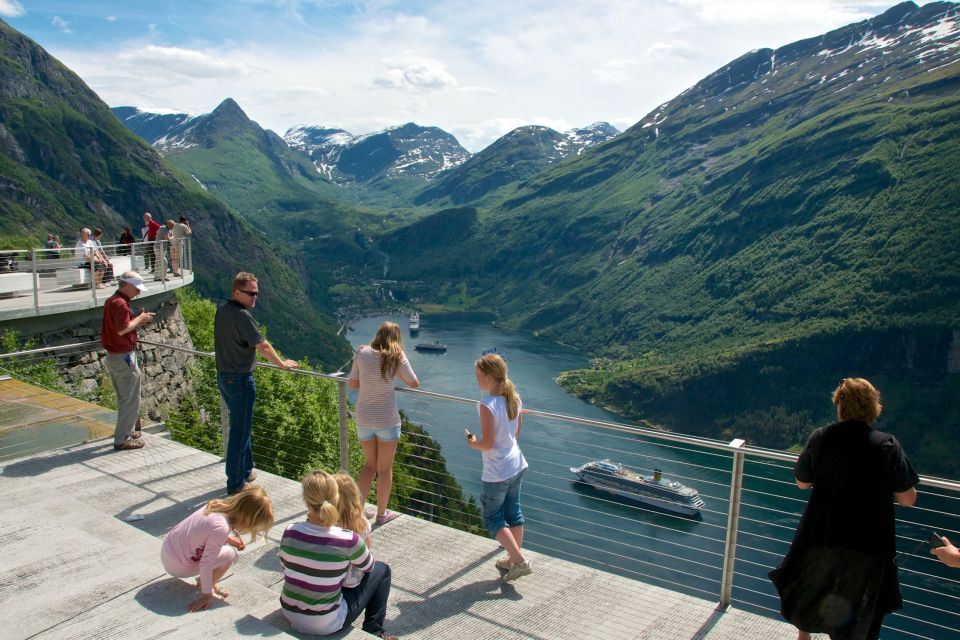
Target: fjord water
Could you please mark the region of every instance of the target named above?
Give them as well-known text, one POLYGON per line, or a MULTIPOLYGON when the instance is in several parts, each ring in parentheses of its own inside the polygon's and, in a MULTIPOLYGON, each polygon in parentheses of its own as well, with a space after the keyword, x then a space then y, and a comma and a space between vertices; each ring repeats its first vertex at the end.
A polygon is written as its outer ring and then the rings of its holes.
MULTIPOLYGON (((608 430, 526 416, 519 443, 530 466, 524 481, 521 501, 526 519, 524 547, 709 600, 718 600, 729 496, 732 457, 724 452, 671 443, 608 430), (666 476, 697 489, 707 505, 700 518, 685 518, 616 500, 575 483, 569 468, 597 458, 608 458, 647 475, 659 467, 666 476)), ((620 417, 565 393, 553 380, 562 371, 586 366, 589 359, 576 351, 533 336, 500 330, 487 322, 423 316, 421 332, 411 337, 405 315, 361 318, 347 335, 354 347, 369 342, 384 319, 396 322, 403 328, 405 350, 424 390, 477 400, 482 396, 475 382, 473 363, 485 349, 496 347, 507 359, 509 370, 527 408, 604 421, 630 424, 620 417), (417 352, 414 344, 438 340, 449 347, 445 353, 417 352)), ((785 554, 807 497, 793 485, 792 464, 747 460, 734 589, 735 606, 777 617, 779 602, 766 574, 785 554)), ((410 421, 420 424, 439 444, 448 467, 468 496, 480 497, 481 455, 465 445, 464 428, 479 432, 476 406, 400 393, 397 401, 410 421)), ((885 631, 883 638, 958 637, 955 615, 908 606, 902 612, 921 621, 939 619, 940 627, 932 637, 930 628, 906 618, 887 618, 887 624, 905 632, 885 631)), ((910 512, 908 520, 925 524, 902 524, 900 534, 918 539, 925 538, 929 528, 951 528, 934 514, 910 512)), ((905 599, 929 603, 931 595, 912 590, 907 584, 929 589, 929 579, 901 570, 905 599)), ((922 556, 908 559, 905 569, 936 573, 944 568, 922 556)), ((932 496, 924 495, 925 507, 944 510, 932 496)), ((911 552, 913 544, 900 540, 897 547, 911 552)), ((942 606, 956 609, 949 601, 942 606)))

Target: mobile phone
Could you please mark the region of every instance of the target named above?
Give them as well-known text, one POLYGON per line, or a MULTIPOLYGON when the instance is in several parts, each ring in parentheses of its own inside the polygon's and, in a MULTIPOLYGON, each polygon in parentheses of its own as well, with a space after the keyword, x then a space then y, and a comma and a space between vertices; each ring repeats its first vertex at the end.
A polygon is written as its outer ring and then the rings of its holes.
POLYGON ((468 439, 473 435, 467 428, 464 428, 464 430, 465 434, 468 439))
POLYGON ((930 544, 932 548, 938 548, 944 546, 942 539, 942 536, 938 532, 933 531, 926 541, 930 544))

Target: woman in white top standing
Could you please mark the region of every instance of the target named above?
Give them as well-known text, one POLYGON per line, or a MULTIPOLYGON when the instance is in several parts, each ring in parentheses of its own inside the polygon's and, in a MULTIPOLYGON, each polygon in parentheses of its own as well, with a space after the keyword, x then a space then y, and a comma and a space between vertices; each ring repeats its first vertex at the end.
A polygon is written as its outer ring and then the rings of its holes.
POLYGON ((377 483, 377 507, 376 524, 384 524, 397 517, 397 513, 386 510, 392 487, 392 467, 401 431, 401 421, 395 398, 394 378, 398 377, 411 388, 417 388, 420 384, 402 348, 400 326, 388 321, 382 324, 370 345, 363 345, 356 351, 349 378, 349 387, 359 390, 356 411, 357 434, 365 457, 365 462, 358 479, 361 497, 365 500, 370 490, 375 476, 377 483))
POLYGON ((504 572, 503 581, 510 581, 531 573, 531 566, 521 552, 524 519, 520 506, 519 498, 523 475, 528 465, 517 443, 522 425, 521 400, 507 374, 507 364, 498 354, 486 354, 475 362, 476 377, 479 388, 489 394, 477 404, 481 427, 481 438, 467 432, 468 446, 481 451, 483 464, 481 498, 483 524, 509 555, 496 561, 496 567, 504 572))

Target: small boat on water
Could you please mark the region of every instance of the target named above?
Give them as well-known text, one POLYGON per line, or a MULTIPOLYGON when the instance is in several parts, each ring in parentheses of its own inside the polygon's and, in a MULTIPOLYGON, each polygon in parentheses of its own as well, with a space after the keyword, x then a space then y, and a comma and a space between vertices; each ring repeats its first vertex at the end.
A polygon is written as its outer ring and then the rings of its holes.
POLYGON ((507 359, 506 354, 498 349, 496 346, 482 350, 481 355, 493 354, 499 356, 506 361, 507 359))
POLYGON ((415 345, 415 350, 419 351, 432 352, 437 352, 441 353, 447 351, 447 346, 443 344, 438 341, 431 343, 419 343, 415 345))
POLYGON ((418 312, 415 311, 410 314, 409 319, 409 331, 414 332, 419 331, 420 327, 420 317, 418 312))
POLYGON ((705 505, 697 491, 678 482, 663 478, 661 470, 655 469, 652 476, 644 476, 625 467, 621 464, 604 459, 589 462, 579 467, 571 467, 570 471, 577 475, 580 481, 597 489, 632 501, 689 516, 697 515, 705 505))

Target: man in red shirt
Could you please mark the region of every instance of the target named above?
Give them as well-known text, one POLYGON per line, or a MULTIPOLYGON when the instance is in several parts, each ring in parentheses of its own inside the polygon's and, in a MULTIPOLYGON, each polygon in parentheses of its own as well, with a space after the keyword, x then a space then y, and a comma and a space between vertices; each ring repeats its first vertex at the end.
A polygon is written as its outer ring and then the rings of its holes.
MULTIPOLYGON (((150 243, 155 243, 161 225, 154 221, 150 213, 145 212, 143 215, 144 227, 146 230, 146 236, 145 240, 150 243)), ((146 245, 144 249, 145 255, 145 265, 147 270, 153 270, 155 261, 155 245, 146 245)))
POLYGON ((108 353, 105 360, 117 396, 117 420, 114 439, 114 450, 140 449, 144 446, 143 440, 133 434, 139 417, 140 401, 140 371, 136 360, 137 329, 153 320, 155 313, 143 312, 131 320, 130 300, 148 289, 136 271, 127 271, 118 279, 119 289, 104 303, 101 344, 108 353))

